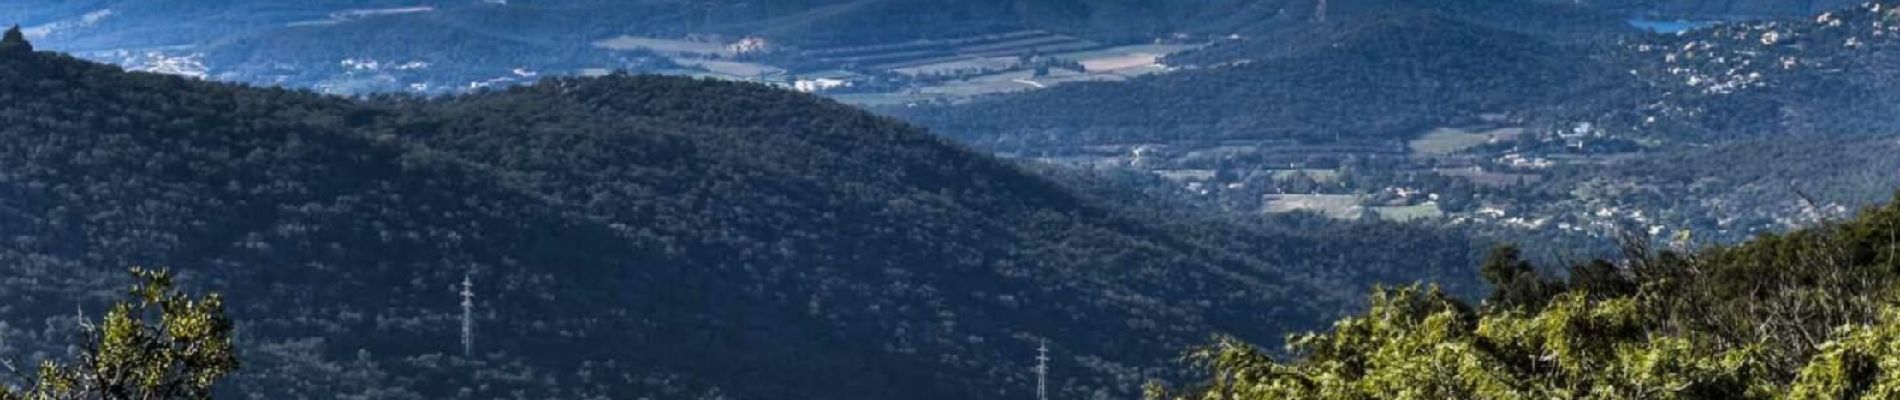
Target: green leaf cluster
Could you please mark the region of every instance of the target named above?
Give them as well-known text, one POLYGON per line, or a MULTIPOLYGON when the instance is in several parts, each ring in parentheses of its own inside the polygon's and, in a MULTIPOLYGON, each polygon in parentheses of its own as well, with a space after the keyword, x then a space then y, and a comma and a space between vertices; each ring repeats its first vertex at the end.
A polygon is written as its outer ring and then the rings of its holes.
POLYGON ((1151 399, 1247 400, 1251 399, 1900 399, 1900 306, 1892 294, 1900 272, 1900 206, 1868 210, 1855 220, 1690 254, 1653 252, 1639 244, 1629 244, 1631 257, 1620 265, 1599 261, 1573 267, 1569 282, 1540 277, 1509 248, 1497 252, 1480 270, 1497 292, 1475 308, 1432 287, 1419 285, 1376 290, 1366 313, 1335 321, 1330 331, 1297 335, 1287 341, 1291 362, 1229 337, 1189 355, 1213 375, 1200 385, 1171 391, 1157 385, 1147 391, 1151 399))
POLYGON ((139 282, 128 293, 128 299, 114 304, 99 323, 84 325, 85 340, 79 359, 64 364, 49 360, 42 362, 31 384, 23 388, 0 388, 0 400, 135 399, 211 399, 215 383, 239 366, 232 338, 233 324, 224 314, 223 299, 217 294, 193 298, 175 289, 171 273, 163 270, 132 269, 132 273, 139 282))

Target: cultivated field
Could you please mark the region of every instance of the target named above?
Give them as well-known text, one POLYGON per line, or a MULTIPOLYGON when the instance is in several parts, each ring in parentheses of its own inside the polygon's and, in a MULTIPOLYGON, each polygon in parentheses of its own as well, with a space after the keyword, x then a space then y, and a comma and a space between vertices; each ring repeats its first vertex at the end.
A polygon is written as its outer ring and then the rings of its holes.
POLYGON ((718 74, 728 75, 741 78, 753 78, 778 75, 786 73, 784 69, 764 64, 694 59, 673 59, 677 64, 699 67, 718 74))
POLYGON ((913 76, 922 75, 955 73, 964 71, 1003 70, 1015 68, 1021 63, 1018 57, 989 57, 987 58, 973 58, 909 67, 893 69, 892 72, 913 76))
POLYGON ((919 92, 927 94, 947 95, 957 97, 971 97, 991 94, 1021 91, 1040 88, 1040 84, 1032 71, 1014 71, 981 76, 964 80, 950 82, 940 85, 920 88, 919 92))
POLYGON ((1408 143, 1408 147, 1415 153, 1427 155, 1446 155, 1455 153, 1488 143, 1494 140, 1505 139, 1524 133, 1524 128, 1499 128, 1476 132, 1471 130, 1456 128, 1440 128, 1435 129, 1408 143))
POLYGON ((1162 170, 1154 171, 1154 173, 1166 179, 1177 181, 1206 181, 1211 180, 1216 177, 1218 171, 1209 169, 1184 169, 1182 170, 1162 170))
POLYGON ((1395 222, 1409 222, 1417 220, 1437 218, 1445 216, 1443 210, 1435 204, 1428 203, 1414 206, 1392 206, 1370 207, 1370 211, 1382 219, 1395 222))
POLYGON ((899 72, 956 69, 970 66, 969 62, 989 62, 993 59, 1006 58, 1012 59, 1031 54, 1049 54, 1092 49, 1103 47, 1094 42, 1042 31, 1030 30, 960 38, 916 41, 879 45, 816 49, 803 52, 803 56, 827 62, 867 69, 899 72))
POLYGON ((1339 171, 1331 169, 1295 169, 1291 170, 1277 170, 1273 171, 1275 179, 1283 180, 1290 179, 1298 174, 1303 174, 1317 182, 1326 183, 1336 183, 1340 177, 1339 171))
POLYGON ((1160 64, 1160 60, 1168 55, 1200 47, 1195 45, 1129 45, 1095 50, 1057 54, 1052 57, 1063 59, 1074 60, 1080 63, 1090 72, 1115 72, 1142 69, 1158 69, 1166 67, 1160 64))
POLYGON ((1494 187, 1508 187, 1522 184, 1535 183, 1540 181, 1544 178, 1539 175, 1515 173, 1489 172, 1474 168, 1458 168, 1456 169, 1439 169, 1434 171, 1438 174, 1444 176, 1462 178, 1475 184, 1494 187))
POLYGON ((628 36, 620 36, 612 38, 596 41, 594 46, 614 50, 645 50, 657 53, 674 55, 686 53, 730 55, 731 51, 725 43, 721 43, 628 36))
POLYGON ((1360 206, 1360 197, 1353 195, 1339 195, 1321 194, 1319 195, 1266 195, 1267 202, 1264 211, 1268 213, 1286 213, 1302 211, 1315 212, 1332 218, 1353 219, 1361 217, 1365 211, 1364 207, 1360 206))

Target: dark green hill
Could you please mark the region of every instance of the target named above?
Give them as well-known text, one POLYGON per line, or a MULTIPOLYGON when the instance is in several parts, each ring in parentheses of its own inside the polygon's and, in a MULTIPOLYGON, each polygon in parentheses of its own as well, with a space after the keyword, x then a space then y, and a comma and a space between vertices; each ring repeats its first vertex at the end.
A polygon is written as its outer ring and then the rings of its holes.
POLYGON ((1259 60, 1234 65, 1154 76, 1121 83, 1076 84, 949 107, 921 107, 892 111, 943 133, 984 145, 1030 145, 1060 143, 1117 143, 1164 140, 1286 139, 1310 141, 1399 138, 1490 112, 1508 112, 1560 98, 1577 90, 1579 83, 1602 79, 1590 60, 1532 36, 1494 29, 1432 13, 1398 13, 1342 27, 1323 39, 1311 40, 1293 55, 1259 60))
POLYGON ((1128 396, 1184 348, 1219 330, 1269 342, 1289 328, 1306 328, 1352 303, 1349 287, 1446 275, 1468 264, 1468 247, 1453 237, 1380 240, 1375 226, 1328 235, 1324 229, 1206 229, 1134 215, 904 125, 821 99, 755 85, 654 77, 557 79, 513 90, 436 100, 354 100, 131 73, 50 53, 0 53, 0 287, 1 355, 25 358, 60 356, 74 309, 92 313, 120 284, 118 271, 130 265, 174 266, 187 286, 226 293, 240 327, 245 365, 231 393, 262 398, 883 398, 1018 398, 1033 389, 1027 364, 1037 343, 1048 340, 1060 375, 1051 388, 1065 396, 1128 396), (473 281, 474 352, 462 355, 460 284, 473 281), (1397 260, 1411 245, 1434 251, 1397 260))

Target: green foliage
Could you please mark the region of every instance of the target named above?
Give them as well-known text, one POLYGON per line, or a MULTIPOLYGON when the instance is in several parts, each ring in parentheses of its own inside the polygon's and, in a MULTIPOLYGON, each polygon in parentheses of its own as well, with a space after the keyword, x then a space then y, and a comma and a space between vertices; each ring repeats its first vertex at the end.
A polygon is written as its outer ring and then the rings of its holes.
POLYGON ((1416 399, 1601 399, 1764 398, 1767 388, 1748 386, 1760 367, 1746 350, 1719 354, 1696 349, 1688 340, 1644 335, 1634 300, 1622 299, 1594 302, 1579 293, 1560 296, 1538 313, 1530 314, 1512 310, 1478 316, 1434 290, 1411 287, 1377 291, 1368 314, 1339 321, 1331 332, 1298 336, 1289 349, 1303 357, 1298 363, 1277 363, 1249 345, 1227 340, 1193 354, 1217 374, 1208 387, 1172 398, 1225 399, 1358 399, 1381 398, 1416 399))
POLYGON ((1520 250, 1512 245, 1495 249, 1480 267, 1479 272, 1481 277, 1495 289, 1487 300, 1487 305, 1497 307, 1538 309, 1553 296, 1562 290, 1561 284, 1545 280, 1529 261, 1523 259, 1520 250))
POLYGON ((1568 288, 1586 293, 1594 299, 1623 297, 1635 295, 1637 289, 1636 284, 1617 266, 1604 260, 1596 260, 1586 263, 1578 264, 1572 267, 1568 276, 1568 288))
POLYGON ((1888 307, 1881 312, 1880 323, 1869 326, 1856 326, 1843 329, 1838 339, 1824 345, 1810 363, 1801 370, 1788 398, 1796 400, 1845 399, 1887 399, 1900 398, 1900 308, 1888 307))
MULTIPOLYGON (((1900 245, 1900 204, 1866 212, 1855 220, 1686 256, 1632 249, 1637 256, 1622 267, 1602 261, 1578 266, 1568 287, 1549 282, 1553 295, 1536 303, 1505 301, 1475 312, 1431 289, 1410 287, 1375 292, 1368 312, 1337 321, 1330 331, 1296 336, 1288 347, 1298 360, 1281 362, 1246 344, 1228 338, 1190 355, 1214 374, 1205 385, 1179 393, 1151 390, 1151 398, 1196 399, 1420 399, 1443 398, 1494 399, 1887 399, 1900 395, 1900 309, 1892 299, 1892 283, 1900 274, 1895 256, 1900 245)), ((1500 249, 1481 270, 1492 282, 1509 282, 1533 270, 1509 249, 1500 249)), ((1492 299, 1531 299, 1510 285, 1500 285, 1492 299)))
POLYGON ((171 274, 164 270, 133 269, 131 273, 138 282, 128 293, 129 299, 116 303, 97 324, 86 323, 80 357, 68 365, 49 360, 42 363, 32 384, 20 389, 0 388, 0 400, 150 399, 165 400, 211 399, 216 382, 239 367, 237 352, 232 338, 233 324, 225 315, 223 299, 218 293, 200 297, 191 297, 174 288, 171 274))

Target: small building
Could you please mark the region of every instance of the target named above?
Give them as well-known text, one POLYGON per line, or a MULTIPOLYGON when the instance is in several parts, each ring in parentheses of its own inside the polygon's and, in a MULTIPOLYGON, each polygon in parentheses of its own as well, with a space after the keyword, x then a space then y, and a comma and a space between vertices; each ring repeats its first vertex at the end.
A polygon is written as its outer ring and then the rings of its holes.
POLYGON ((770 44, 765 38, 753 36, 748 36, 728 45, 728 50, 735 54, 763 53, 770 50, 770 44))
POLYGON ((851 82, 846 80, 829 78, 818 78, 814 79, 802 79, 795 82, 793 86, 795 90, 807 93, 815 93, 833 89, 851 86, 851 82))

